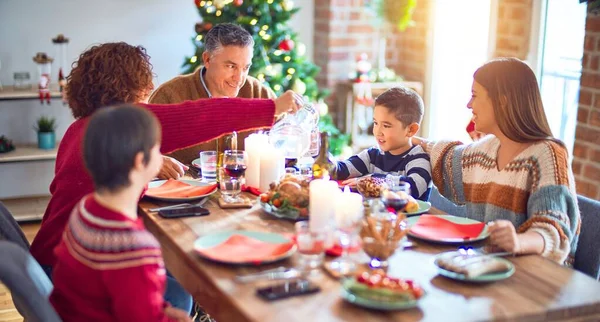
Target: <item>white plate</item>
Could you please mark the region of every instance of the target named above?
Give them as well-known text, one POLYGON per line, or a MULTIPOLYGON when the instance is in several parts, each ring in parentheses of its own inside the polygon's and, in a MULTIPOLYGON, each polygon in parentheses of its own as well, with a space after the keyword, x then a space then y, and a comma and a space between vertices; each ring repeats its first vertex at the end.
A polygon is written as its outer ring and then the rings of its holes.
MULTIPOLYGON (((166 197, 157 197, 146 194, 145 193, 145 197, 148 197, 157 200, 171 202, 184 202, 198 200, 213 194, 219 189, 214 189, 213 191, 207 194, 191 197, 172 198, 166 197)), ((181 179, 177 180, 193 186, 208 186, 216 184, 214 183, 210 183, 194 180, 189 180, 181 179)), ((148 188, 155 188, 160 186, 164 184, 167 180, 159 180, 155 181, 151 181, 148 185, 148 188)))
MULTIPOLYGON (((480 235, 476 237, 471 239, 451 238, 433 238, 423 237, 419 235, 413 234, 410 229, 415 223, 419 220, 420 216, 414 216, 406 219, 408 228, 408 236, 422 240, 438 243, 447 244, 457 244, 472 243, 484 240, 489 237, 489 233, 485 225, 480 235)), ((472 219, 461 217, 454 216, 450 215, 436 215, 436 216, 458 224, 475 224, 480 222, 472 219)))

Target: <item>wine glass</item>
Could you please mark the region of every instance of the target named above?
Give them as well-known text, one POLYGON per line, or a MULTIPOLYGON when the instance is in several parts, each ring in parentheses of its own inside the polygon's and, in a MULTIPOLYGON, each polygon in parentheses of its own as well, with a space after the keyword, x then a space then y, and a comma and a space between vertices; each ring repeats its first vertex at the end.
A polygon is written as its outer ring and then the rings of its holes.
POLYGON ((390 212, 392 212, 395 214, 399 211, 403 210, 409 202, 410 190, 410 184, 404 181, 400 181, 392 182, 389 179, 387 183, 387 188, 383 190, 381 196, 381 200, 390 212))
POLYGON ((242 150, 225 150, 223 156, 223 168, 222 175, 219 181, 222 196, 225 202, 231 203, 240 202, 242 198, 238 198, 241 192, 241 187, 246 179, 244 177, 247 166, 248 156, 246 152, 242 150))
POLYGON ((340 275, 347 275, 355 272, 357 268, 356 263, 349 258, 348 254, 350 246, 355 239, 360 229, 364 214, 363 199, 361 195, 356 193, 350 193, 347 190, 340 199, 336 200, 335 215, 335 222, 340 243, 342 250, 342 254, 339 258, 329 262, 327 266, 330 271, 333 271, 340 275))

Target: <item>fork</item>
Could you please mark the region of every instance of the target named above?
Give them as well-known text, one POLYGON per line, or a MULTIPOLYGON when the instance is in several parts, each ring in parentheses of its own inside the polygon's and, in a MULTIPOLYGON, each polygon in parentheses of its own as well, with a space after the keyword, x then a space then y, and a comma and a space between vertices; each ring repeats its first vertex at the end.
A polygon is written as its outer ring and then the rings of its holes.
POLYGON ((148 209, 151 212, 157 212, 163 210, 179 208, 182 208, 190 206, 201 206, 207 201, 209 197, 206 197, 200 201, 199 202, 194 204, 190 203, 184 203, 161 207, 148 209))

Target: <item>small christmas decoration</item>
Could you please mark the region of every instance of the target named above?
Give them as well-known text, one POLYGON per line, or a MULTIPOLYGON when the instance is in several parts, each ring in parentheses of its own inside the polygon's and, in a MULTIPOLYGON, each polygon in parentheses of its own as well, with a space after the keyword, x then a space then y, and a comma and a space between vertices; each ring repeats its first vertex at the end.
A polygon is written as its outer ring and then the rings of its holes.
POLYGON ((289 11, 293 9, 294 7, 294 2, 290 0, 283 0, 281 4, 282 8, 286 11, 289 11))
POLYGON ((239 6, 243 5, 243 0, 234 0, 234 5, 237 7, 241 7, 239 6))
POLYGON ((355 81, 358 84, 356 93, 355 94, 355 99, 359 104, 369 106, 373 104, 373 101, 371 87, 369 76, 369 72, 371 71, 371 64, 368 60, 368 56, 366 53, 362 53, 358 58, 356 65, 356 73, 357 73, 355 81))
POLYGON ((206 32, 212 28, 212 23, 202 22, 198 22, 195 26, 195 30, 197 34, 202 34, 206 32))
POLYGON ((306 91, 306 85, 304 82, 297 78, 294 82, 292 86, 292 90, 298 94, 303 95, 306 91))
POLYGON ((10 152, 11 151, 15 149, 15 147, 11 140, 10 140, 3 135, 1 136, 0 137, 0 153, 10 152))
MULTIPOLYGON (((58 79, 59 89, 62 94, 64 88, 66 84, 66 80, 64 75, 64 71, 67 66, 66 60, 67 52, 67 46, 69 42, 69 38, 66 38, 63 34, 59 34, 54 38, 52 40, 53 44, 57 45, 57 54, 59 65, 58 79)), ((63 104, 67 104, 64 100, 64 94, 63 97, 63 104)))
POLYGON ((294 41, 290 39, 286 39, 282 40, 278 47, 278 49, 282 50, 287 52, 293 50, 295 45, 294 41))
POLYGON ((45 98, 48 105, 50 105, 50 93, 49 88, 50 80, 51 64, 54 59, 50 57, 45 53, 40 52, 32 59, 38 64, 39 78, 38 86, 40 103, 43 104, 45 98))

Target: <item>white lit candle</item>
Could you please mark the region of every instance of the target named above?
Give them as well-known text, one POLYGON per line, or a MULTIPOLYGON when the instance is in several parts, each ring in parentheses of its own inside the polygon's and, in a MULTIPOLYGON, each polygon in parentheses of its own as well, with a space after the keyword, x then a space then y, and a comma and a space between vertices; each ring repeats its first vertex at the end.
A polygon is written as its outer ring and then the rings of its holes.
POLYGON ((260 157, 260 162, 259 189, 264 192, 268 191, 270 183, 279 181, 282 174, 282 168, 285 172, 285 159, 280 151, 276 149, 271 145, 265 142, 266 146, 261 146, 260 157))
POLYGON ((364 214, 363 197, 359 194, 350 192, 347 185, 343 193, 339 194, 338 198, 336 199, 335 206, 335 220, 338 228, 343 230, 346 228, 353 228, 351 227, 357 224, 357 223, 364 214))
POLYGON ((310 230, 315 232, 320 231, 327 231, 334 217, 335 211, 335 204, 334 202, 340 193, 337 182, 328 180, 317 179, 310 182, 309 189, 309 212, 310 216, 309 219, 309 226, 310 230))
POLYGON ((263 134, 252 134, 245 139, 245 150, 248 155, 247 169, 245 173, 246 185, 252 187, 259 188, 260 184, 260 153, 261 147, 266 146, 268 139, 267 135, 263 134))

